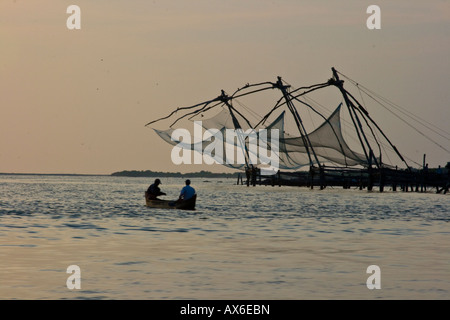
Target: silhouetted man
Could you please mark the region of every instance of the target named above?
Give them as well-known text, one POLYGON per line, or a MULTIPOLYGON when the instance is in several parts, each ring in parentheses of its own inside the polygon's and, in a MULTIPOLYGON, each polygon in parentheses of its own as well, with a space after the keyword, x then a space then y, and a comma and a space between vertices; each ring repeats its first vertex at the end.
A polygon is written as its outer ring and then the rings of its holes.
POLYGON ((161 200, 157 198, 157 197, 161 195, 166 195, 166 193, 162 192, 161 191, 159 187, 158 187, 161 183, 160 179, 156 179, 154 183, 150 185, 146 192, 148 199, 153 200, 161 200))

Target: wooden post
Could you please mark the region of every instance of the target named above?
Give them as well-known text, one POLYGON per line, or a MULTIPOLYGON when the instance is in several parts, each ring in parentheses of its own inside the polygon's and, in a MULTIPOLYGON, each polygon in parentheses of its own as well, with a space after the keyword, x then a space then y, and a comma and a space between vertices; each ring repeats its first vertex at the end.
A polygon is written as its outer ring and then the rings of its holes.
POLYGON ((323 165, 319 167, 320 173, 320 190, 323 190, 325 187, 325 182, 324 169, 324 165, 323 165))
POLYGON ((281 186, 281 174, 279 169, 277 173, 278 178, 278 182, 280 188, 281 186))
POLYGON ((248 167, 247 166, 245 170, 246 172, 246 184, 248 188, 250 184, 250 179, 251 175, 250 168, 248 167))
POLYGON ((373 185, 373 181, 372 164, 372 153, 370 153, 368 167, 369 180, 368 183, 368 191, 372 191, 373 185))
POLYGON ((420 192, 424 192, 425 182, 426 168, 427 170, 426 159, 426 154, 424 154, 423 157, 423 166, 422 171, 420 175, 420 192))
POLYGON ((384 181, 383 170, 380 166, 379 170, 380 178, 379 182, 380 184, 379 190, 380 188, 380 192, 383 192, 384 190, 384 181))
POLYGON ((392 183, 392 189, 395 193, 397 186, 397 177, 398 173, 397 171, 398 167, 396 166, 395 172, 392 183))
POLYGON ((251 179, 252 179, 251 183, 254 188, 256 185, 257 173, 256 169, 252 164, 251 171, 251 179))

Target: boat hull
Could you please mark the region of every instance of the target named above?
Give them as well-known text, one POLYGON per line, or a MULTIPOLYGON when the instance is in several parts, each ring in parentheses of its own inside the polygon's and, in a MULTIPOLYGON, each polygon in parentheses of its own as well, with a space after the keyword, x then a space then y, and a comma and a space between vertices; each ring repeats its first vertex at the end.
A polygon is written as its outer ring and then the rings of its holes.
POLYGON ((169 209, 190 210, 195 210, 196 200, 196 195, 194 195, 191 199, 179 201, 161 200, 154 200, 148 199, 147 195, 146 198, 146 205, 147 207, 164 209, 169 209))

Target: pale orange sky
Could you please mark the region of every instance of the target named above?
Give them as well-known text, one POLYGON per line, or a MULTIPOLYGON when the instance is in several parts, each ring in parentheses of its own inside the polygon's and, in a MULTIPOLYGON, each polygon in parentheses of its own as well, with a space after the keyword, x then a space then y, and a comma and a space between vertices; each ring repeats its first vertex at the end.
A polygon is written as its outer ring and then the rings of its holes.
MULTIPOLYGON (((215 0, 130 1, 44 0, 39 1, 1 0, 0 5, 0 172, 21 173, 88 173, 108 174, 119 170, 192 171, 204 170, 227 171, 223 167, 197 166, 176 166, 171 163, 170 154, 172 147, 164 142, 144 124, 169 113, 177 107, 190 105, 219 96, 221 88, 230 93, 247 82, 275 81, 278 75, 297 87, 324 82, 330 78, 333 67, 434 125, 447 131, 450 117, 450 2, 442 0, 422 1, 415 0, 377 1, 343 0, 309 1, 215 0), (375 3, 381 7, 381 30, 370 30, 366 27, 367 7, 375 3), (81 9, 81 30, 68 30, 66 7, 76 3, 81 9)), ((430 166, 444 165, 450 158, 449 154, 392 118, 384 109, 370 109, 371 114, 403 154, 420 163, 425 152, 430 166)), ((433 136, 445 148, 450 149, 449 140, 433 136)))

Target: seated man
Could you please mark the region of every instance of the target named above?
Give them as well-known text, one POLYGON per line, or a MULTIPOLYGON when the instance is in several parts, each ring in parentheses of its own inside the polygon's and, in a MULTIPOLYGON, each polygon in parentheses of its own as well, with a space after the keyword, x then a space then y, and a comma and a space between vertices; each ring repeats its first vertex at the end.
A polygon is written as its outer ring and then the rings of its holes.
POLYGON ((186 186, 183 187, 180 194, 178 201, 179 201, 185 200, 184 201, 191 199, 196 193, 195 189, 194 188, 190 186, 190 181, 189 179, 185 181, 186 186))
POLYGON ((166 195, 166 193, 162 192, 161 191, 159 187, 158 187, 161 183, 160 179, 156 179, 154 183, 149 186, 146 193, 147 198, 151 200, 161 200, 157 198, 157 197, 161 195, 166 195))

